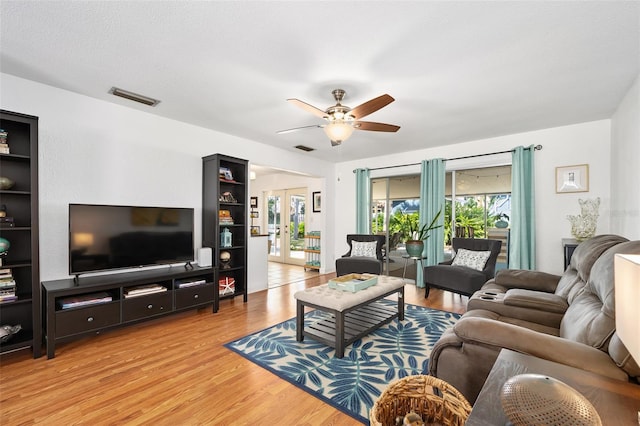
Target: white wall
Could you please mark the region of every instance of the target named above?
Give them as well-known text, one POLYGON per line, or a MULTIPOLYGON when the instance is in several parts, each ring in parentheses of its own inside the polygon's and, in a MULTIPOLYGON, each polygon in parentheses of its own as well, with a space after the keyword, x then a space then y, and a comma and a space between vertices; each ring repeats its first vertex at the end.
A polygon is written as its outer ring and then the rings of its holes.
POLYGON ((626 237, 633 240, 640 240, 640 173, 638 169, 640 162, 640 73, 622 101, 612 119, 612 150, 611 167, 612 173, 611 186, 612 208, 612 232, 626 237))
MULTIPOLYGON (((41 278, 45 280, 68 276, 67 205, 72 202, 157 205, 193 207, 196 211, 196 249, 201 244, 201 157, 218 152, 247 159, 263 166, 292 170, 320 178, 320 186, 309 185, 309 191, 320 190, 322 194, 322 214, 312 216, 310 226, 322 230, 323 264, 327 271, 334 270, 333 260, 346 251, 345 234, 355 231, 355 187, 353 169, 363 167, 370 168, 418 162, 423 159, 440 157, 447 158, 505 150, 521 145, 542 144, 544 149, 535 153, 536 170, 537 269, 558 273, 562 270, 561 238, 570 237, 570 227, 565 215, 579 213, 578 198, 600 197, 602 201, 597 233, 616 232, 631 238, 638 238, 638 146, 638 81, 629 92, 612 121, 603 120, 356 161, 335 164, 311 159, 306 156, 102 101, 0 73, 0 108, 39 116, 40 228, 41 278), (555 167, 588 163, 590 170, 590 191, 586 193, 555 194, 555 167), (610 225, 612 191, 616 200, 614 216, 615 228, 610 225), (612 181, 612 167, 617 181, 612 181), (628 194, 635 190, 636 199, 628 194)), ((509 163, 509 155, 447 163, 449 169, 509 163)), ((419 172, 419 166, 371 172, 373 176, 394 175, 419 172)))
MULTIPOLYGON (((424 159, 439 158, 452 158, 470 155, 509 150, 517 146, 542 145, 543 149, 535 152, 537 243, 537 269, 553 273, 562 273, 563 267, 562 238, 570 238, 570 225, 565 216, 579 213, 578 199, 601 197, 601 205, 597 233, 608 233, 610 228, 609 218, 610 212, 610 119, 481 140, 376 158, 336 164, 336 203, 342 207, 335 214, 336 227, 335 232, 336 244, 333 253, 342 253, 346 245, 344 235, 355 231, 355 206, 353 202, 355 198, 355 178, 353 170, 357 168, 370 168, 417 163, 424 159), (590 180, 590 192, 555 194, 555 167, 578 164, 589 164, 590 180)), ((469 168, 510 163, 510 154, 463 160, 447 161, 447 169, 469 168)), ((372 177, 419 173, 419 165, 400 168, 372 171, 372 177)))
POLYGON ((68 276, 68 203, 91 203, 193 207, 196 212, 195 243, 197 249, 201 245, 202 166, 201 157, 218 152, 254 161, 259 158, 261 165, 281 167, 322 177, 332 176, 333 165, 322 161, 310 161, 306 156, 154 115, 4 74, 0 74, 1 99, 0 104, 1 109, 39 116, 40 263, 42 280, 56 279, 68 276))

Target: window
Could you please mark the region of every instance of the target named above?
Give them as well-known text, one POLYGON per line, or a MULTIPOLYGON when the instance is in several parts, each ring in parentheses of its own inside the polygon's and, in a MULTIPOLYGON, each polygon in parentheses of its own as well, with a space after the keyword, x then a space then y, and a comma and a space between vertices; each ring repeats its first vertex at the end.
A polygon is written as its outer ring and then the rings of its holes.
POLYGON ((487 238, 489 230, 493 228, 507 226, 511 215, 511 166, 503 166, 451 171, 446 174, 445 193, 446 202, 445 209, 445 245, 450 245, 452 236, 483 238, 487 238), (451 219, 455 214, 455 222, 451 219))
MULTIPOLYGON (((445 253, 450 253, 451 238, 456 236, 482 238, 495 238, 495 229, 509 225, 511 214, 511 165, 450 171, 446 173, 445 190, 445 233, 444 246, 445 253), (451 219, 455 216, 455 222, 451 219)), ((386 235, 389 242, 389 252, 391 259, 404 253, 404 242, 408 236, 405 224, 418 221, 420 190, 420 174, 402 176, 378 178, 372 179, 371 227, 372 233, 386 235)), ((502 263, 506 263, 507 244, 503 243, 501 259, 505 259, 502 263)))

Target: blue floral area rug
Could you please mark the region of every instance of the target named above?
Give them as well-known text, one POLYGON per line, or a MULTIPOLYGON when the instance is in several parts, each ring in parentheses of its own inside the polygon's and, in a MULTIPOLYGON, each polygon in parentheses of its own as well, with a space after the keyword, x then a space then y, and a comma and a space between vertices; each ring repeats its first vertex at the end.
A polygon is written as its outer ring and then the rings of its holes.
MULTIPOLYGON (((334 358, 335 350, 306 336, 303 342, 296 342, 295 318, 223 345, 363 423, 368 424, 369 411, 375 401, 390 382, 408 375, 426 374, 432 347, 446 329, 452 327, 459 318, 458 314, 407 304, 405 308, 405 320, 400 322, 396 319, 363 338, 346 347, 344 359, 334 358)), ((329 314, 314 309, 305 315, 305 324, 316 321, 329 314)), ((383 300, 391 305, 398 305, 395 301, 383 300)))

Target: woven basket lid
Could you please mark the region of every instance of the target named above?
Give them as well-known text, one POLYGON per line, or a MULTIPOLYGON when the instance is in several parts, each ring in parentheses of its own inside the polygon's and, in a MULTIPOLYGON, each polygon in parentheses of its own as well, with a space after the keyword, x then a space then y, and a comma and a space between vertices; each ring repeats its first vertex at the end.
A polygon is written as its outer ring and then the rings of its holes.
POLYGON ((502 387, 501 402, 506 416, 515 426, 536 424, 555 425, 602 425, 600 418, 594 407, 584 396, 568 385, 554 378, 536 374, 522 374, 510 378, 502 387))

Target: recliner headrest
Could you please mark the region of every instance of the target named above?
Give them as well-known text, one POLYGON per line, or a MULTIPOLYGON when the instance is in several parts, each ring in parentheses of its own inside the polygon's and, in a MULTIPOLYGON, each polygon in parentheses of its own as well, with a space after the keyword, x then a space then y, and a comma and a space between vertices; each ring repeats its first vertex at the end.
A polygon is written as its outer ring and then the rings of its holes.
POLYGON ((593 265, 601 256, 608 249, 618 244, 629 241, 628 239, 617 235, 604 234, 596 236, 579 244, 576 248, 571 258, 570 267, 576 270, 578 275, 583 282, 588 282, 593 265))
POLYGON ((587 283, 589 291, 595 294, 603 302, 603 312, 607 315, 615 318, 615 305, 614 260, 615 253, 632 254, 640 254, 640 241, 628 241, 628 242, 617 244, 609 249, 595 262, 591 271, 590 279, 587 283))

